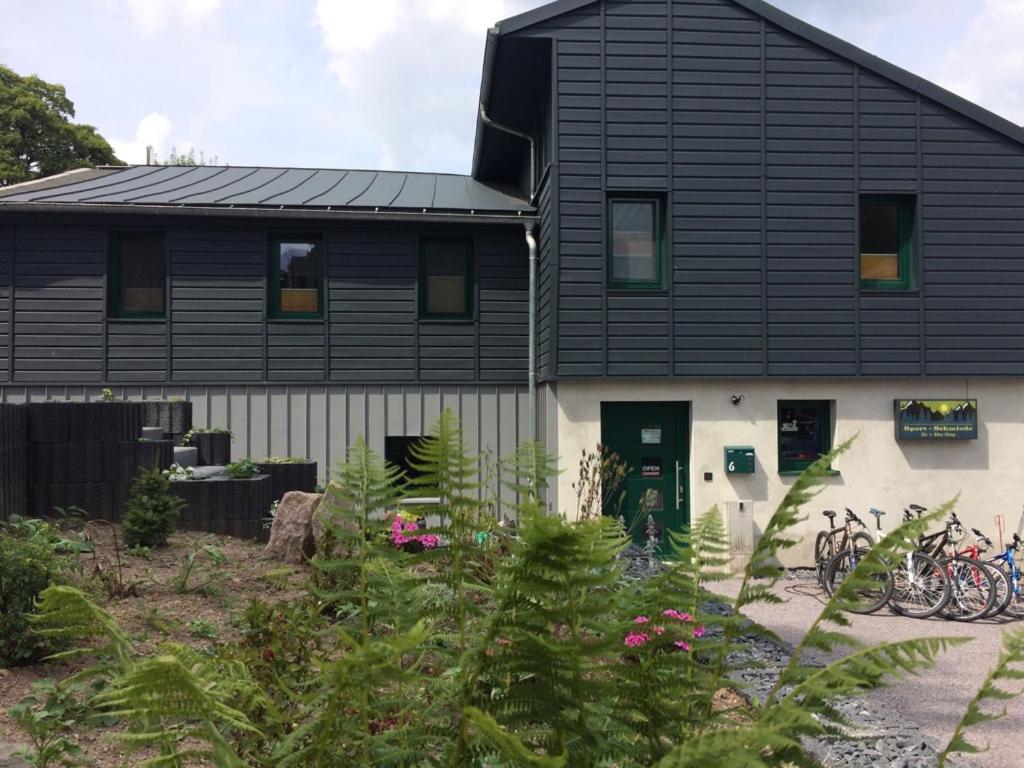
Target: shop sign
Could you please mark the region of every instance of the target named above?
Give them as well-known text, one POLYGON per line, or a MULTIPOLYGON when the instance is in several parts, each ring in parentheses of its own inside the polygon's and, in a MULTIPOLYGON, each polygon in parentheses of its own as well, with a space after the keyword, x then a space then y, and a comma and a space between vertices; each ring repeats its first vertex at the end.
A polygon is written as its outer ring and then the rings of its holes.
POLYGON ((662 441, 662 429, 659 427, 654 427, 650 428, 641 428, 641 445, 661 445, 662 441))
POLYGON ((896 440, 973 440, 978 438, 978 413, 977 400, 895 400, 896 440))
POLYGON ((662 478, 662 463, 660 458, 644 458, 641 465, 641 473, 643 478, 662 478))

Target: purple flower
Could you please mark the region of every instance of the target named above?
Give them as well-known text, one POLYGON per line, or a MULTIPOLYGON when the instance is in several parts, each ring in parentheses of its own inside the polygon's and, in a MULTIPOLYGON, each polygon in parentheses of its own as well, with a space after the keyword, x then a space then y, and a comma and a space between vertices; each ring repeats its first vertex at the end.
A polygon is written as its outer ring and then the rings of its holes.
POLYGON ((641 625, 649 622, 649 617, 645 616, 637 616, 635 619, 635 624, 641 625))
POLYGON ((675 609, 668 609, 662 612, 664 616, 681 621, 692 621, 692 616, 688 613, 676 611, 675 609))
POLYGON ((690 652, 691 648, 690 644, 686 641, 683 640, 679 640, 674 642, 675 647, 686 652, 690 652))
POLYGON ((635 648, 645 645, 649 640, 649 636, 644 633, 639 633, 631 632, 627 634, 624 642, 627 647, 635 648))
POLYGON ((694 628, 694 638, 699 639, 705 637, 705 629, 702 625, 694 628))

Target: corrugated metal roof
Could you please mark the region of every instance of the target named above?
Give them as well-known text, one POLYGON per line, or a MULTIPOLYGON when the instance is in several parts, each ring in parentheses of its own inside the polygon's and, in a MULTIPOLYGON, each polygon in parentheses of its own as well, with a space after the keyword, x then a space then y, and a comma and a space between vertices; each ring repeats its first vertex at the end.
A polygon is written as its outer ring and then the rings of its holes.
POLYGON ((37 203, 40 207, 152 207, 346 211, 431 213, 494 216, 533 215, 535 209, 516 192, 478 181, 468 176, 405 172, 257 167, 183 166, 130 166, 77 172, 0 189, 0 207, 17 204, 20 210, 37 203))

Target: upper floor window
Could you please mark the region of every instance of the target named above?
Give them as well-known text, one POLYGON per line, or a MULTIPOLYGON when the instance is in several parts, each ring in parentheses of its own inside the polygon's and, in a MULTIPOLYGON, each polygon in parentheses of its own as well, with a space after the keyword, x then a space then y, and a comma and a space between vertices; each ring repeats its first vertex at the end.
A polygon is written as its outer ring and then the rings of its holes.
POLYGON ((420 274, 420 316, 427 319, 470 319, 473 315, 473 250, 471 241, 463 238, 434 238, 421 241, 420 274))
POLYGON ((913 197, 903 196, 862 196, 860 203, 860 287, 871 289, 908 289, 913 287, 913 268, 915 201, 913 197))
POLYGON ((167 270, 165 236, 159 233, 123 232, 112 234, 109 263, 109 315, 115 318, 162 318, 166 316, 166 292, 167 270))
POLYGON ((272 319, 307 319, 323 317, 323 302, 324 270, 321 241, 316 238, 295 238, 282 237, 271 239, 269 287, 270 315, 272 319))
POLYGON ((608 249, 609 253, 608 286, 615 288, 664 288, 662 207, 660 199, 653 198, 617 196, 610 198, 608 216, 609 226, 608 249))

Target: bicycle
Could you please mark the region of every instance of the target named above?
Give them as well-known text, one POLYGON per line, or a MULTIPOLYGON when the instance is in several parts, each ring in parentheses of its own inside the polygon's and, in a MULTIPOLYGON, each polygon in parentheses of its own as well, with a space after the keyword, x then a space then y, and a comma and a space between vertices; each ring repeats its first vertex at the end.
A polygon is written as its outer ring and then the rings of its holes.
POLYGON ((1024 544, 1019 535, 1015 533, 1011 542, 1007 544, 1003 553, 986 561, 987 564, 991 565, 1008 578, 1009 584, 1009 599, 1003 611, 1008 616, 1015 619, 1024 618, 1024 583, 1022 583, 1022 573, 1017 563, 1014 553, 1019 552, 1024 544))
MULTIPOLYGON (((879 610, 889 602, 892 596, 894 587, 891 571, 874 574, 875 584, 863 587, 857 591, 856 596, 859 602, 848 609, 853 613, 870 614, 879 610)), ((829 595, 833 594, 836 588, 845 580, 867 553, 871 547, 859 547, 855 545, 846 550, 842 550, 829 561, 822 586, 829 595)), ((886 513, 872 507, 868 512, 876 518, 876 529, 878 536, 882 537, 881 517, 886 513)), ((855 522, 860 522, 852 512, 847 510, 848 516, 852 516, 855 522)))
POLYGON ((820 531, 816 537, 815 548, 815 567, 818 584, 828 592, 825 578, 825 573, 829 563, 841 552, 855 551, 858 546, 867 549, 874 545, 874 541, 867 531, 867 526, 857 517, 853 511, 847 508, 845 521, 843 527, 837 528, 835 524, 837 513, 831 510, 826 510, 821 513, 830 521, 830 531, 820 531), (859 524, 864 530, 854 532, 852 528, 854 523, 859 524), (841 542, 836 543, 841 533, 841 542))
POLYGON ((994 546, 992 541, 975 527, 971 529, 975 539, 975 544, 960 553, 981 561, 984 568, 992 575, 995 586, 995 595, 992 607, 982 618, 990 618, 1001 615, 1007 608, 1012 598, 1012 590, 1009 576, 1002 569, 998 568, 990 562, 982 560, 982 556, 994 546))
POLYGON ((940 610, 944 617, 959 621, 975 621, 987 615, 996 597, 996 587, 993 577, 978 560, 957 552, 953 531, 963 534, 964 529, 956 514, 952 512, 943 530, 935 534, 923 535, 919 540, 919 550, 935 559, 944 570, 949 581, 950 595, 946 603, 940 610))

